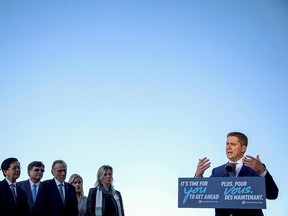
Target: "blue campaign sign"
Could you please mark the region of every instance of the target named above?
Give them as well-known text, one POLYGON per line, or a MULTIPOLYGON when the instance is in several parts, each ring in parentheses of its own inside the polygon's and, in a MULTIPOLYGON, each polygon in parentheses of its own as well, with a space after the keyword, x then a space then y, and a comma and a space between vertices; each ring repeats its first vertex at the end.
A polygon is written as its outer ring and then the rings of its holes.
POLYGON ((209 178, 178 178, 178 208, 224 208, 231 209, 235 208, 240 209, 266 209, 266 203, 265 178, 261 177, 215 177, 209 178))

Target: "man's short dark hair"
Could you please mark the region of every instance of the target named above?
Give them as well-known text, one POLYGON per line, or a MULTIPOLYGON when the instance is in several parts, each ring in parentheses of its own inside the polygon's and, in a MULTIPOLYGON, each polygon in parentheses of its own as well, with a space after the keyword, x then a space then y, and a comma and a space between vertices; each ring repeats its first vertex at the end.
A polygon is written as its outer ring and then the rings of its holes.
POLYGON ((242 146, 245 145, 247 148, 248 144, 248 140, 247 136, 240 132, 231 132, 227 134, 227 137, 232 136, 233 136, 237 137, 239 141, 242 146))
POLYGON ((18 162, 18 159, 16 158, 10 157, 12 158, 8 158, 3 161, 1 165, 1 169, 2 171, 4 176, 6 176, 4 173, 4 171, 9 169, 10 168, 10 164, 14 162, 18 162))
POLYGON ((1 170, 8 170, 10 166, 11 163, 18 161, 18 159, 16 158, 11 158, 13 157, 9 158, 8 158, 3 161, 1 165, 1 170))
POLYGON ((40 161, 34 161, 32 162, 28 165, 27 170, 28 172, 32 170, 34 166, 38 167, 42 167, 45 168, 45 165, 40 161))

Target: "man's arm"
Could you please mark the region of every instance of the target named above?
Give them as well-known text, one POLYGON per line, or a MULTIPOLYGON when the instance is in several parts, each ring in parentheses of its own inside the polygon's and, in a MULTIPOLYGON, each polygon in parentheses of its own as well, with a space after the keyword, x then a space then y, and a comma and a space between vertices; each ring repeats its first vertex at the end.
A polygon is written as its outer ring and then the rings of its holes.
POLYGON ((266 168, 266 167, 261 161, 259 155, 255 156, 257 157, 255 158, 247 154, 243 160, 244 165, 248 166, 249 167, 257 172, 259 176, 265 177, 266 196, 267 199, 277 199, 279 190, 271 175, 266 168))
POLYGON ((270 173, 267 170, 267 174, 265 176, 265 180, 266 194, 266 198, 269 199, 276 199, 278 196, 279 190, 270 173))

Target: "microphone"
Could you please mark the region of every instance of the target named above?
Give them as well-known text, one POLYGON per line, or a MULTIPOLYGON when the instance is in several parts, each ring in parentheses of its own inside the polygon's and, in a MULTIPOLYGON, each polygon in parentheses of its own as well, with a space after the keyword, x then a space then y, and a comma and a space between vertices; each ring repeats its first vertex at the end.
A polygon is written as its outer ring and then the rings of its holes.
POLYGON ((236 167, 236 164, 234 163, 227 163, 225 167, 225 170, 230 173, 234 171, 236 167))

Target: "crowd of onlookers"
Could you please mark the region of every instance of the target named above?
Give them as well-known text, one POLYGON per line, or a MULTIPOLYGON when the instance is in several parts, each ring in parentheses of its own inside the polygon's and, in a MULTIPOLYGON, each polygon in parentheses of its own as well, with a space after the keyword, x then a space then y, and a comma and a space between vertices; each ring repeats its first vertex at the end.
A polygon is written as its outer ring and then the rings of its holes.
POLYGON ((17 158, 11 158, 4 159, 1 165, 1 169, 5 178, 0 183, 0 215, 7 216, 95 216, 124 216, 124 212, 122 198, 120 192, 114 189, 113 184, 113 168, 108 165, 103 165, 98 169, 95 187, 90 189, 88 197, 84 196, 83 187, 83 180, 81 176, 77 174, 72 174, 67 182, 65 182, 67 171, 67 164, 62 160, 57 160, 53 162, 51 170, 53 178, 49 180, 41 181, 46 166, 40 161, 33 161, 28 165, 27 170, 29 178, 27 180, 16 182, 21 173, 20 163, 17 158))

